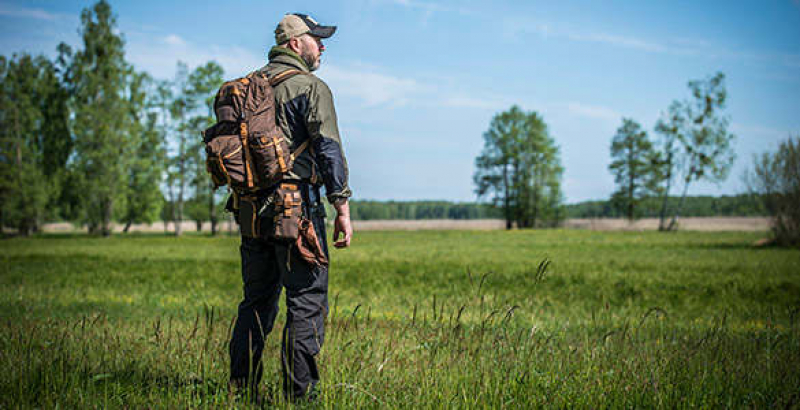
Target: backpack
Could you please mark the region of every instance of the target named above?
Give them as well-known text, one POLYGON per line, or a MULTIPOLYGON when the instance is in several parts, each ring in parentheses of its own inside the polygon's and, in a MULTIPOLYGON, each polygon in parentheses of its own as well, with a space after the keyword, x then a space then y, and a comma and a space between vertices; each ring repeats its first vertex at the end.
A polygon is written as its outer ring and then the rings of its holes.
POLYGON ((292 167, 295 159, 309 145, 307 140, 295 152, 291 152, 287 141, 282 131, 276 124, 273 87, 277 86, 280 82, 294 75, 303 73, 298 70, 287 70, 269 79, 262 72, 254 72, 245 77, 226 82, 220 88, 215 98, 214 107, 217 122, 202 133, 206 154, 206 168, 212 179, 215 189, 226 185, 238 194, 250 193, 276 185, 292 167))

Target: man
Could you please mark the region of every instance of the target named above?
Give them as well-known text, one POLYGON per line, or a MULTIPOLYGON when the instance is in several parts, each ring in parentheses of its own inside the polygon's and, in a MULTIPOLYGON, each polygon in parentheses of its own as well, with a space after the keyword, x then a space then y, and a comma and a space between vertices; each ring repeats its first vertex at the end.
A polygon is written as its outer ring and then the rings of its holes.
MULTIPOLYGON (((262 373, 261 358, 265 337, 271 331, 279 309, 278 302, 282 287, 286 289, 286 324, 283 331, 281 356, 284 394, 290 399, 296 399, 310 394, 320 379, 315 357, 319 352, 324 340, 323 320, 328 308, 327 297, 328 265, 314 266, 303 261, 291 246, 266 239, 242 237, 241 251, 244 298, 240 304, 230 346, 232 386, 249 389, 254 395, 262 373)), ((260 70, 270 79, 288 70, 297 70, 301 72, 282 81, 274 88, 276 120, 294 150, 309 139, 309 148, 301 152, 286 179, 296 182, 301 191, 304 215, 311 220, 326 257, 328 252, 324 221, 325 212, 320 200, 320 185, 324 185, 327 199, 334 207, 337 213, 334 223, 334 246, 341 249, 349 246, 352 235, 348 201, 351 194, 348 184, 348 170, 341 144, 331 92, 325 83, 311 73, 319 67, 324 49, 321 39, 331 37, 337 27, 320 25, 309 16, 301 14, 286 14, 275 29, 276 46, 269 51, 269 64, 260 70)))

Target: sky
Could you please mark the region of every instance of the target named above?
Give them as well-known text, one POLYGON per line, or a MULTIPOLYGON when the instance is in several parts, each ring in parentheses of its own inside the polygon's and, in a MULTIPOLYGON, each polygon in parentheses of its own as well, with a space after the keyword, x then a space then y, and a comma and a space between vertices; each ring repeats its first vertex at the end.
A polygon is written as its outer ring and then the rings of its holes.
MULTIPOLYGON (((324 41, 326 48, 318 74, 332 88, 355 199, 474 201, 474 161, 483 148, 483 135, 494 115, 515 105, 542 115, 560 151, 564 172, 562 186, 567 203, 608 198, 616 186, 608 168, 610 143, 623 118, 635 119, 655 139, 654 124, 672 101, 689 97, 687 81, 706 78, 721 70, 726 75, 727 109, 737 158, 727 180, 719 184, 699 183, 690 188, 690 195, 733 195, 745 192, 742 175, 756 153, 775 150, 781 140, 800 133, 800 0, 706 1, 513 1, 363 0, 281 1, 229 0, 225 2, 112 0, 111 4, 126 42, 126 59, 159 79, 173 78, 178 60, 193 67, 214 59, 224 67, 226 78, 239 77, 266 64, 266 52, 274 43, 274 28, 284 13, 302 11, 322 24, 339 26, 335 36, 324 41)), ((0 0, 0 54, 8 56, 18 51, 53 56, 60 41, 80 48, 79 26, 81 10, 92 5, 92 1, 64 0, 17 1, 0 0)))

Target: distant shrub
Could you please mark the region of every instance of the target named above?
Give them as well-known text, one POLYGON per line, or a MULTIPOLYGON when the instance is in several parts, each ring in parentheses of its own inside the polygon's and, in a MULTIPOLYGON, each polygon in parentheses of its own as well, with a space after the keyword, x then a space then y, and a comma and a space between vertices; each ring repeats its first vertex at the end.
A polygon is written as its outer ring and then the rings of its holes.
POLYGON ((772 229, 776 242, 782 245, 800 245, 800 137, 791 137, 786 141, 782 142, 775 153, 765 153, 755 156, 753 170, 745 174, 745 179, 750 189, 763 203, 772 220, 772 229))

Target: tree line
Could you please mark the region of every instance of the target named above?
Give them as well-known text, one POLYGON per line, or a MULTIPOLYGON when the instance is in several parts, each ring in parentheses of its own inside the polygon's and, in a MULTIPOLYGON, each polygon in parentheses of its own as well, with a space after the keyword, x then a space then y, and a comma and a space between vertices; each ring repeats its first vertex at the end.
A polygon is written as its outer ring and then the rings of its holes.
MULTIPOLYGON (((212 232, 216 232, 221 198, 214 192, 205 173, 200 132, 213 122, 213 92, 222 82, 223 69, 214 61, 191 69, 179 62, 174 80, 156 80, 146 73, 137 71, 125 58, 125 41, 116 26, 116 18, 107 2, 101 0, 82 11, 79 31, 83 47, 76 50, 62 42, 57 48, 57 57, 52 60, 23 53, 0 57, 0 225, 14 228, 23 235, 38 231, 44 221, 67 220, 87 227, 90 233, 109 235, 113 221, 124 224, 126 231, 133 223, 152 223, 159 219, 178 222, 201 213, 212 222, 212 232)), ((175 222, 175 233, 180 234, 180 224, 175 222)))
MULTIPOLYGON (((503 219, 503 210, 486 203, 474 202, 423 201, 373 201, 351 200, 351 217, 355 220, 382 220, 391 219, 410 220, 433 219, 503 219)), ((683 215, 689 217, 705 217, 722 216, 735 217, 768 216, 769 214, 758 195, 742 194, 730 196, 686 196, 683 215)), ((621 209, 612 200, 597 200, 563 205, 564 218, 626 218, 625 209, 621 209)), ((642 198, 638 215, 644 218, 659 218, 662 201, 659 197, 642 198)), ((679 201, 679 197, 672 197, 670 201, 679 201)))

